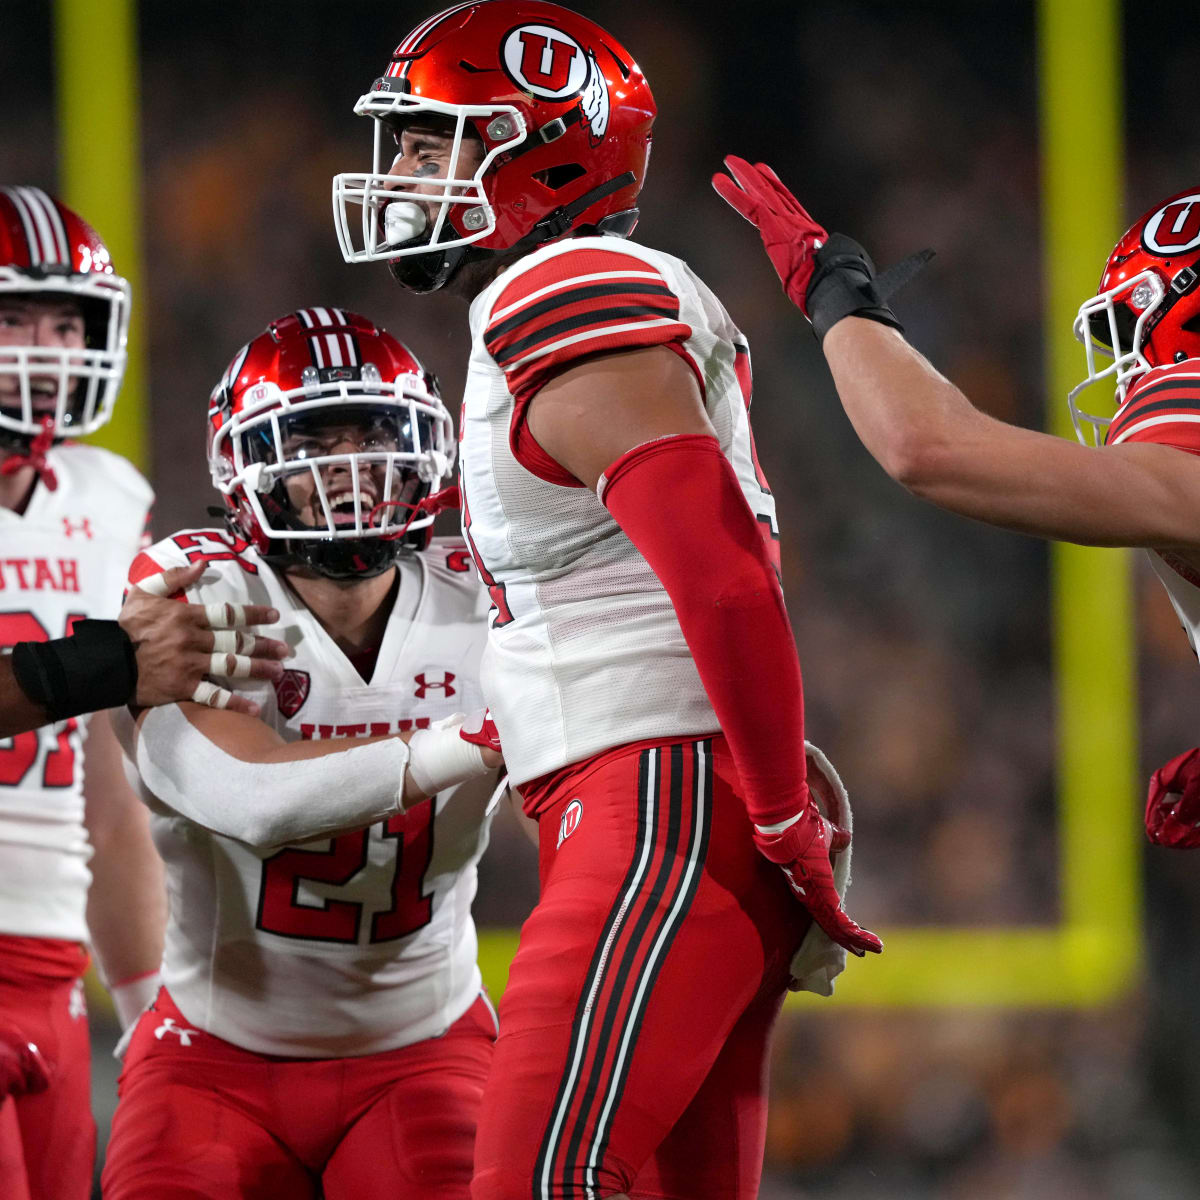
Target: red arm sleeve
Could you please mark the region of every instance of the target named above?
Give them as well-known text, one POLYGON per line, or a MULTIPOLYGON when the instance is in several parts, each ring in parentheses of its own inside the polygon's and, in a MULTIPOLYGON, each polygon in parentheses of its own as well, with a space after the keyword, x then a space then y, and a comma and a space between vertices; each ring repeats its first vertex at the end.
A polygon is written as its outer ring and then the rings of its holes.
POLYGON ((654 570, 673 603, 680 626, 738 768, 751 820, 757 825, 772 826, 795 816, 808 804, 804 747, 802 684, 797 653, 782 594, 757 526, 733 471, 715 439, 701 435, 675 435, 643 444, 622 455, 602 476, 601 501, 654 570))

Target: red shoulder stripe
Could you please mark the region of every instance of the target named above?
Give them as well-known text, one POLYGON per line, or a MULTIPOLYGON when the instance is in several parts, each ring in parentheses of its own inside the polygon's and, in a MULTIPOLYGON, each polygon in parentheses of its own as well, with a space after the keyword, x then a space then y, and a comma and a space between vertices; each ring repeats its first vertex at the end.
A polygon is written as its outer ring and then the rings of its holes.
MULTIPOLYGON (((1183 417, 1186 425, 1188 415, 1200 420, 1200 377, 1185 377, 1169 376, 1136 390, 1115 416, 1106 436, 1106 444, 1113 445, 1128 440, 1136 433, 1175 423, 1174 418, 1183 417)), ((1153 437, 1138 440, 1159 440, 1153 437)))
POLYGON ((490 354, 505 371, 514 394, 527 386, 528 376, 538 380, 537 387, 572 361, 603 351, 655 345, 690 338, 691 328, 678 320, 681 303, 658 270, 638 258, 610 251, 585 250, 555 257, 525 273, 499 296, 483 340, 490 354))
POLYGON ((631 279, 646 279, 665 286, 665 280, 655 266, 639 258, 616 250, 586 248, 566 252, 547 259, 517 276, 502 290, 492 310, 492 321, 501 320, 512 314, 519 305, 538 298, 550 288, 574 282, 589 282, 584 277, 595 275, 618 276, 631 279))

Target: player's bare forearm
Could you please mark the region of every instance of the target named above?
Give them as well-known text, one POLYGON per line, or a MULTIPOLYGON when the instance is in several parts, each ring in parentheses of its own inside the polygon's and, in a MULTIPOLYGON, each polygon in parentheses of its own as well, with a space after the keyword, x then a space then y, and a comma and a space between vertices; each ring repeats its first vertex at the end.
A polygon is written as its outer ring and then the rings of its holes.
POLYGON ((16 734, 36 729, 47 723, 48 719, 44 709, 29 699, 16 681, 10 656, 4 654, 0 659, 0 737, 10 737, 16 734))
POLYGON ((150 837, 148 813, 127 783, 107 713, 98 713, 90 720, 85 757, 85 821, 94 851, 90 864, 92 879, 87 902, 87 920, 90 938, 106 980, 112 984, 157 971, 161 961, 167 907, 163 865, 150 837))
POLYGON ((862 442, 887 473, 914 494, 961 515, 1035 536, 1090 545, 1188 549, 1200 547, 1200 472, 1193 457, 1172 447, 1139 443, 1100 449, 998 421, 977 410, 956 386, 942 376, 893 328, 851 316, 833 326, 822 343, 841 401, 862 442))

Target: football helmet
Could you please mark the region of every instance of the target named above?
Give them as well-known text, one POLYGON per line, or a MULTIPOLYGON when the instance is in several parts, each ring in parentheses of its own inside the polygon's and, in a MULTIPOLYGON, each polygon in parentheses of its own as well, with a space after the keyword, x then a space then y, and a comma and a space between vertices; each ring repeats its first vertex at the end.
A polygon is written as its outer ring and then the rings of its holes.
POLYGON ((1114 378, 1118 410, 1124 402, 1131 383, 1150 369, 1200 356, 1200 218, 1200 188, 1176 194, 1139 218, 1123 235, 1107 260, 1097 293, 1080 307, 1074 325, 1075 336, 1084 344, 1088 376, 1069 393, 1068 402, 1076 432, 1081 442, 1101 444, 1112 419, 1085 412, 1076 403, 1077 394, 1099 379, 1114 378), (1112 360, 1098 366, 1098 357, 1112 360))
POLYGON ((44 432, 50 419, 54 438, 92 434, 108 420, 125 371, 131 293, 127 281, 116 274, 108 251, 96 232, 70 209, 37 187, 0 187, 0 298, 64 299, 78 304, 85 323, 85 349, 30 345, 0 345, 0 382, 16 380, 17 388, 4 388, 0 411, 0 439, 9 446, 23 446, 44 432))
POLYGON ((452 424, 434 379, 404 345, 363 316, 332 307, 313 306, 285 315, 237 352, 211 395, 208 413, 208 459, 213 482, 224 497, 228 526, 272 563, 306 565, 331 578, 370 577, 387 569, 401 551, 425 546, 434 517, 417 508, 451 471, 455 448, 452 424))
POLYGON ((334 176, 333 207, 340 247, 347 262, 387 261, 401 285, 423 293, 443 286, 465 262, 532 248, 581 227, 628 237, 637 221, 636 200, 644 180, 656 107, 647 82, 627 50, 594 22, 545 0, 474 0, 448 9, 420 23, 398 46, 386 71, 356 103, 354 113, 374 119, 374 154, 371 172, 334 176), (453 139, 445 177, 389 175, 402 129, 417 120, 438 123, 453 139), (467 139, 482 150, 482 159, 472 172, 460 169, 467 139))

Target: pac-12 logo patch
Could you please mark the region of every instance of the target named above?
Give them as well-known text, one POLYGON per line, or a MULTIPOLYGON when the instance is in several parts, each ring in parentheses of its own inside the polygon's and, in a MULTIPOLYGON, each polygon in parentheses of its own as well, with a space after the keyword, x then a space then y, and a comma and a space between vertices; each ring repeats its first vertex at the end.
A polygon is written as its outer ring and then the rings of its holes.
POLYGON ((1146 248, 1156 254, 1165 256, 1183 253, 1200 246, 1200 192, 1173 199, 1152 216, 1146 223, 1143 234, 1143 241, 1146 248))
POLYGON ((560 827, 556 850, 577 829, 582 818, 583 811, 581 801, 574 798, 567 806, 560 819, 560 827))
POLYGON ((516 27, 503 37, 500 58, 506 72, 519 88, 536 98, 553 101, 564 101, 579 95, 581 111, 594 145, 606 134, 610 110, 607 82, 596 61, 595 56, 562 30, 544 24, 529 24, 516 27))
POLYGON ((286 669, 279 680, 275 684, 275 689, 279 711, 286 717, 290 718, 299 712, 309 695, 311 679, 308 672, 294 669, 286 669))

